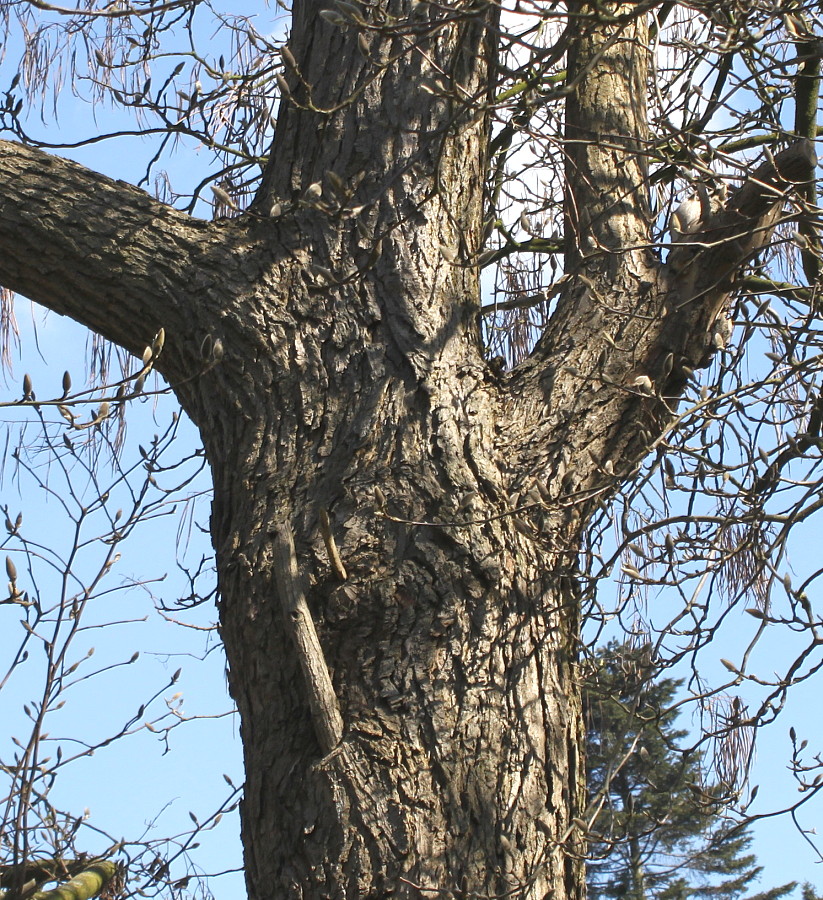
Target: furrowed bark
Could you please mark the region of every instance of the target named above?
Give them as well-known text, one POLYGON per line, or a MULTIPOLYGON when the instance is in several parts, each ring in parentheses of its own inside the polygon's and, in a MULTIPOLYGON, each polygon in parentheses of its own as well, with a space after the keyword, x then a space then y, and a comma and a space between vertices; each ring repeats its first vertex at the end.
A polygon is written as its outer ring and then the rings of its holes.
POLYGON ((505 408, 479 352, 477 270, 464 264, 478 247, 487 126, 473 99, 484 95, 489 60, 483 16, 456 5, 426 13, 443 18, 436 36, 403 55, 404 40, 373 40, 367 58, 355 47, 355 35, 313 23, 302 6, 291 37, 293 101, 280 115, 272 165, 256 205, 277 201, 293 210, 307 266, 322 266, 319 279, 293 283, 268 364, 247 363, 247 374, 262 387, 258 402, 271 401, 264 431, 232 443, 227 460, 212 451, 220 497, 249 485, 231 504, 216 503, 213 523, 224 601, 222 629, 231 661, 232 688, 242 713, 248 784, 242 812, 251 896, 417 896, 423 891, 577 897, 582 889, 579 837, 571 821, 581 801, 580 716, 573 669, 576 604, 573 582, 560 577, 567 562, 523 522, 523 535, 510 513, 505 408), (289 519, 308 601, 341 708, 345 734, 336 752, 321 760, 296 662, 272 609, 272 549, 251 524, 277 517, 289 519), (325 551, 322 511, 331 513, 347 580, 342 584, 325 551), (433 78, 466 102, 434 96, 419 86, 433 78), (337 82, 320 81, 330 55, 339 61, 337 82), (323 185, 322 199, 308 204, 314 183, 323 185), (343 276, 360 261, 361 269, 354 285, 343 276), (356 133, 352 144, 329 137, 356 133), (380 97, 392 97, 388 120, 380 97), (353 192, 341 198, 338 179, 353 192))
POLYGON ((575 577, 580 538, 591 508, 628 476, 669 421, 688 366, 703 364, 712 323, 725 304, 735 273, 769 234, 793 182, 808 177, 812 153, 778 156, 778 174, 763 169, 731 199, 728 213, 663 264, 651 248, 645 165, 647 25, 636 4, 617 5, 609 16, 579 3, 569 64, 566 272, 556 311, 533 357, 509 375, 495 376, 482 359, 477 320, 481 292, 474 260, 482 239, 482 194, 489 130, 483 107, 493 80, 494 3, 411 4, 397 0, 362 12, 392 15, 393 28, 332 27, 319 14, 321 3, 296 2, 287 100, 281 109, 272 156, 251 216, 212 225, 194 222, 133 190, 15 145, 0 144, 0 174, 11 183, 0 201, 0 280, 139 353, 162 325, 168 337, 160 365, 200 429, 214 478, 212 522, 231 688, 240 712, 247 776, 242 818, 249 897, 511 896, 575 900, 583 895, 581 716, 576 669, 580 591, 575 577), (297 652, 278 603, 285 595, 316 625, 317 645, 297 652), (220 364, 204 365, 199 350, 207 336, 224 346, 220 364), (325 515, 333 522, 339 562, 330 560, 325 515))

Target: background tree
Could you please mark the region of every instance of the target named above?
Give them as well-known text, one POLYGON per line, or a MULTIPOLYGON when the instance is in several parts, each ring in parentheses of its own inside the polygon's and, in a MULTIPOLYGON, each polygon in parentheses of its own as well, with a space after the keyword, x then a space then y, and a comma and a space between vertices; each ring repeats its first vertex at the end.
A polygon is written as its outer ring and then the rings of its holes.
MULTIPOLYGON (((220 627, 243 735, 246 775, 242 825, 249 896, 581 896, 587 821, 578 663, 581 625, 604 616, 595 588, 620 559, 625 586, 617 605, 671 662, 690 656, 695 674, 688 687, 704 712, 724 786, 744 781, 737 736, 775 718, 789 686, 808 677, 820 663, 819 623, 806 594, 815 571, 795 586, 784 570, 790 529, 817 511, 820 440, 817 197, 814 179, 820 24, 814 4, 741 2, 734 5, 539 3, 294 0, 286 42, 240 18, 215 15, 233 45, 227 56, 202 48, 204 3, 67 8, 11 0, 3 22, 25 42, 2 108, 2 126, 19 140, 0 143, 0 283, 82 323, 142 360, 119 384, 99 386, 91 425, 101 428, 142 393, 149 368, 163 374, 201 434, 215 489, 210 524, 219 582, 220 627), (27 107, 46 109, 66 76, 91 99, 135 116, 139 133, 158 137, 143 183, 166 153, 189 138, 214 151, 216 166, 198 185, 149 194, 42 151, 56 142, 28 131, 27 107), (753 613, 751 643, 712 686, 705 683, 694 660, 745 603, 753 613), (481 330, 481 269, 496 264, 502 311, 533 310, 501 339, 492 318, 485 343, 505 359, 488 362, 481 330), (783 627, 789 657, 756 674, 758 640, 783 627), (647 615, 642 595, 666 587, 679 599, 647 615), (216 221, 193 217, 205 184, 211 185, 216 221), (603 537, 609 521, 617 522, 615 551, 603 537), (770 363, 752 379, 748 360, 770 363)), ((9 603, 36 633, 43 612, 11 573, 9 603)), ((805 798, 814 795, 817 763, 799 742, 792 761, 805 798)), ((24 866, 27 838, 15 838, 11 865, 24 866)), ((87 425, 56 395, 70 428, 87 425)), ((24 381, 23 405, 44 405, 24 381)))
POLYGON ((648 646, 635 648, 613 641, 596 653, 586 677, 583 697, 587 755, 587 784, 590 804, 600 809, 590 841, 587 880, 588 897, 624 900, 684 900, 689 897, 772 900, 789 894, 796 886, 796 881, 764 892, 747 894, 763 870, 748 849, 753 839, 748 829, 722 816, 726 806, 723 788, 705 783, 706 760, 703 752, 683 753, 679 750, 689 732, 676 728, 678 695, 683 685, 682 679, 657 677, 648 646))

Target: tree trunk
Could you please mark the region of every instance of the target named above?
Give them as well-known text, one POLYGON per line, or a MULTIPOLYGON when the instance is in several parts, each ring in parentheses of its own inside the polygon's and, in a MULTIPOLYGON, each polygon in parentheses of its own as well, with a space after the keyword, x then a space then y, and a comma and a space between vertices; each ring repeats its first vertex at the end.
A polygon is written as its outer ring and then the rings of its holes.
MULTIPOLYGON (((241 819, 251 900, 274 897, 503 896, 572 900, 583 895, 581 714, 575 662, 579 629, 577 552, 588 515, 632 471, 668 422, 689 368, 706 362, 708 332, 727 298, 731 275, 768 231, 708 266, 695 256, 666 267, 651 253, 644 164, 646 23, 636 4, 618 8, 603 22, 582 5, 569 70, 567 122, 567 275, 556 312, 535 354, 509 375, 494 375, 482 358, 478 318, 488 100, 493 83, 494 4, 423 4, 403 15, 425 17, 412 51, 403 32, 363 31, 329 26, 309 0, 295 5, 289 83, 268 168, 251 214, 232 221, 199 224, 125 186, 26 148, 0 143, 0 283, 74 317, 138 354, 162 325, 167 342, 157 364, 200 429, 215 480, 212 524, 231 688, 240 711, 247 780, 241 819), (325 512, 345 573, 322 536, 325 512), (324 668, 335 695, 329 705, 322 698, 324 668), (296 625, 318 636, 296 645, 296 625)), ((773 221, 780 197, 767 191, 719 224, 748 234, 773 221)), ((774 168, 756 173, 760 185, 779 178, 774 168)))
POLYGON ((408 390, 402 378, 390 377, 358 443, 329 433, 330 452, 310 447, 312 432, 298 425, 298 445, 313 457, 296 468, 313 473, 308 492, 292 490, 288 499, 266 496, 278 474, 257 454, 214 469, 234 485, 243 524, 237 548, 220 554, 224 636, 230 661, 232 688, 241 711, 247 772, 243 819, 251 896, 417 896, 413 886, 495 896, 512 891, 539 898, 562 888, 570 897, 580 893, 579 846, 570 821, 579 809, 581 791, 579 695, 573 669, 576 602, 572 580, 563 577, 562 558, 536 533, 521 535, 503 503, 490 500, 475 470, 499 463, 503 451, 484 402, 485 385, 467 372, 432 411, 429 392, 408 390), (282 623, 272 537, 275 523, 285 518, 294 525, 301 572, 345 723, 342 743, 328 754, 321 753, 307 704, 307 687, 282 623), (318 522, 321 509, 328 509, 348 578, 342 583, 331 567, 318 522), (449 432, 470 428, 489 433, 488 449, 454 446, 449 432), (254 470, 259 490, 249 490, 244 473, 254 470), (473 489, 477 495, 463 509, 459 500, 473 489))

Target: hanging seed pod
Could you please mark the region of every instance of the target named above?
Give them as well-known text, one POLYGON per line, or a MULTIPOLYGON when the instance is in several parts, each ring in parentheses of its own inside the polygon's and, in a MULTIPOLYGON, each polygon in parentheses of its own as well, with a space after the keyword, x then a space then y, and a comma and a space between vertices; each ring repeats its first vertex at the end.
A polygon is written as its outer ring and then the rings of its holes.
POLYGON ((211 185, 211 190, 217 203, 223 205, 232 210, 237 210, 238 208, 236 204, 228 192, 221 187, 215 185, 211 185))
POLYGON ((289 66, 292 70, 297 70, 297 61, 287 45, 283 45, 280 50, 281 56, 285 64, 289 66))
POLYGON ((310 184, 305 193, 305 199, 309 202, 314 202, 320 199, 322 195, 322 186, 319 182, 315 182, 310 184))

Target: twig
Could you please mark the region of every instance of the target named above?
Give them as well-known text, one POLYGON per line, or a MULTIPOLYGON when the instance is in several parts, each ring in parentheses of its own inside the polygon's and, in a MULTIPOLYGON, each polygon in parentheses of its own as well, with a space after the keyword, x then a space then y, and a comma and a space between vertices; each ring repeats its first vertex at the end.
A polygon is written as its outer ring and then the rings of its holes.
POLYGON ((320 509, 320 524, 321 532, 331 564, 332 568, 339 580, 343 581, 347 580, 347 572, 341 558, 332 532, 328 512, 324 509, 320 509))

